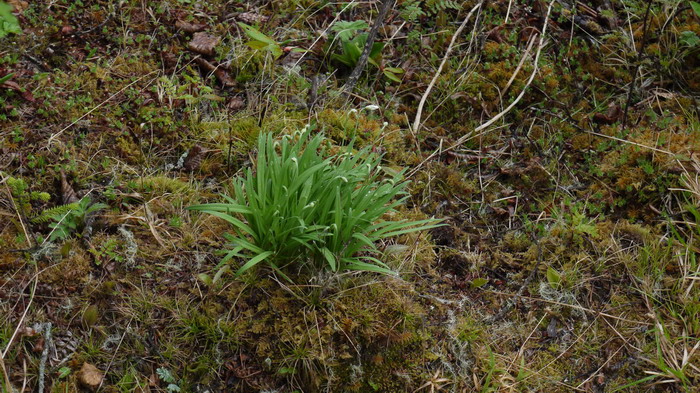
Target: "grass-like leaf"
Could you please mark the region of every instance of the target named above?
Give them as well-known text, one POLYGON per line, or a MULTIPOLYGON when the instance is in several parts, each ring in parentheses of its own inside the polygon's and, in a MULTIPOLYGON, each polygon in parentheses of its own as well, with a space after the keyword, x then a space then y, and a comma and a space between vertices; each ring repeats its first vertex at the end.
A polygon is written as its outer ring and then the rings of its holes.
POLYGON ((225 220, 232 225, 233 234, 226 236, 231 244, 221 263, 226 263, 235 257, 243 257, 248 260, 238 269, 237 275, 264 263, 281 273, 281 269, 292 264, 311 266, 313 270, 328 270, 336 272, 354 270, 392 274, 390 268, 374 256, 381 254, 375 244, 383 239, 432 228, 441 225, 437 219, 413 221, 384 221, 384 215, 395 210, 407 197, 404 190, 408 183, 402 180, 403 173, 398 173, 390 179, 381 180, 380 157, 371 153, 368 148, 353 153, 352 144, 335 156, 328 156, 322 135, 311 136, 309 129, 276 142, 270 134, 262 134, 259 138, 255 172, 249 168, 244 175, 234 181, 233 196, 223 196, 225 202, 190 206, 190 210, 201 211, 225 220))

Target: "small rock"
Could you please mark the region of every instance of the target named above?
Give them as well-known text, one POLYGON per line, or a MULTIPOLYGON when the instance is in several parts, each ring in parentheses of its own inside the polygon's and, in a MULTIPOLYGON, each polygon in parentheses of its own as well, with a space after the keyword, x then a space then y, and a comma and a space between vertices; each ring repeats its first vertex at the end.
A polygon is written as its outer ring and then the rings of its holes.
POLYGON ((201 54, 205 55, 210 56, 214 55, 214 49, 219 42, 221 38, 202 32, 198 32, 193 35, 193 39, 188 43, 188 49, 201 54))
POLYGON ((86 362, 82 366, 77 376, 79 381, 80 385, 87 389, 91 391, 95 391, 99 387, 102 382, 103 378, 102 372, 93 365, 86 362))

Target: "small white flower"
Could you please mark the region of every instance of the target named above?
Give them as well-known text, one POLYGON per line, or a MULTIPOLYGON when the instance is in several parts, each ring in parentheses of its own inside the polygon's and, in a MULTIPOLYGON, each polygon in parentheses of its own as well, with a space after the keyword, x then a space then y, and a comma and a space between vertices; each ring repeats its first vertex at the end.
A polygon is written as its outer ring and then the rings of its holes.
POLYGON ((372 104, 364 107, 363 110, 374 111, 379 109, 380 107, 377 105, 372 104))

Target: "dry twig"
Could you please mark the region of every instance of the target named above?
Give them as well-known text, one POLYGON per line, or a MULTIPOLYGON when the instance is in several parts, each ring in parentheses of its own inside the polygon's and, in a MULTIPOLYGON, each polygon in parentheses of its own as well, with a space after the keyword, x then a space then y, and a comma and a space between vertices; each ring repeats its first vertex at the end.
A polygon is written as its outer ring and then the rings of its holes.
POLYGON ((352 92, 357 84, 358 80, 368 61, 370 53, 377 35, 379 29, 384 22, 384 19, 395 0, 382 0, 382 5, 379 13, 370 31, 363 51, 345 86, 345 92, 352 92))
MULTIPOLYGON (((422 166, 426 162, 438 155, 450 150, 452 150, 477 136, 482 134, 476 134, 487 128, 493 124, 514 108, 524 95, 539 70, 538 64, 540 55, 545 43, 545 36, 548 24, 552 6, 554 2, 552 1, 548 7, 542 32, 540 36, 540 40, 534 61, 534 68, 527 82, 520 93, 516 98, 509 106, 486 122, 475 128, 473 132, 463 136, 457 140, 454 144, 443 150, 439 149, 434 152, 410 172, 406 177, 409 177, 416 173, 422 166)), ((414 123, 414 131, 420 123, 420 113, 422 109, 420 104, 416 120, 414 123)), ((442 70, 438 69, 438 74, 442 70)), ((421 102, 425 101, 422 98, 421 102)), ((438 77, 436 76, 434 80, 438 77)))
POLYGON ((420 127, 423 108, 427 99, 427 98, 435 84, 441 73, 443 68, 447 61, 453 49, 455 43, 469 20, 473 14, 484 2, 480 2, 472 8, 459 27, 452 37, 451 41, 439 66, 437 71, 428 86, 419 103, 412 129, 415 133, 420 127))

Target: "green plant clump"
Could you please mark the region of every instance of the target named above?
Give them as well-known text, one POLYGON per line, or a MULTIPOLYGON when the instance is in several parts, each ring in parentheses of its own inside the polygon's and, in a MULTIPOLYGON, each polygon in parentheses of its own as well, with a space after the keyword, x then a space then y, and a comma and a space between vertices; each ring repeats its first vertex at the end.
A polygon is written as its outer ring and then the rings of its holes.
POLYGON ((63 240, 69 238, 73 233, 81 231, 86 223, 87 217, 98 211, 110 207, 103 203, 93 203, 90 197, 85 197, 78 202, 58 206, 44 212, 39 216, 32 220, 39 223, 51 221, 49 226, 52 230, 49 236, 49 241, 63 240))
POLYGON ((404 202, 408 195, 403 191, 407 184, 400 172, 390 179, 380 180, 382 169, 379 164, 381 159, 367 148, 353 154, 351 145, 338 155, 327 157, 322 135, 310 136, 310 129, 283 138, 281 142, 274 142, 271 134, 260 134, 256 173, 249 168, 245 177, 234 181, 234 197, 224 196, 227 202, 192 206, 188 209, 206 212, 225 220, 234 226, 234 235, 226 235, 231 247, 221 262, 221 266, 234 257, 242 257, 249 260, 237 270, 238 275, 264 261, 277 271, 293 264, 316 271, 327 269, 334 272, 352 270, 393 274, 392 269, 375 257, 379 252, 375 243, 380 240, 403 234, 439 226, 438 220, 430 219, 414 221, 386 221, 381 218, 404 202))

